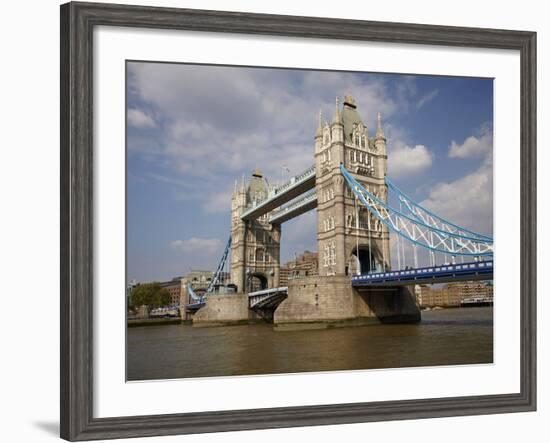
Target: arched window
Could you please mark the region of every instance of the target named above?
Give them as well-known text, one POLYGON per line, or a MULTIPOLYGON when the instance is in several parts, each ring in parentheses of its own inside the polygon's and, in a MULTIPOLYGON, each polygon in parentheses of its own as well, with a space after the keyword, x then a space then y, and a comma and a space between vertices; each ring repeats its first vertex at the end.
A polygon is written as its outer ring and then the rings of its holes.
POLYGON ((333 241, 330 246, 330 263, 331 265, 335 265, 336 264, 336 260, 335 245, 333 241))
POLYGON ((257 249, 256 252, 256 261, 259 262, 263 262, 264 260, 264 250, 262 249, 257 249))
POLYGON ((324 143, 327 144, 330 142, 330 133, 327 127, 325 130, 324 141, 324 143))
POLYGON ((324 248, 323 261, 324 267, 328 267, 330 262, 330 247, 327 243, 324 248))

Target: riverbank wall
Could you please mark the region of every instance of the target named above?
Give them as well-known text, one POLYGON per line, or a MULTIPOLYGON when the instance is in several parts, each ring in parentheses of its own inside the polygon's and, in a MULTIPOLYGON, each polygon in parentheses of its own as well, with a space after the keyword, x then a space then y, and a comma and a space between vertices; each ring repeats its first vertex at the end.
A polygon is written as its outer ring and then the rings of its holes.
POLYGON ((155 326, 162 325, 168 325, 181 324, 183 321, 178 317, 173 317, 169 318, 145 318, 127 319, 127 327, 155 326))

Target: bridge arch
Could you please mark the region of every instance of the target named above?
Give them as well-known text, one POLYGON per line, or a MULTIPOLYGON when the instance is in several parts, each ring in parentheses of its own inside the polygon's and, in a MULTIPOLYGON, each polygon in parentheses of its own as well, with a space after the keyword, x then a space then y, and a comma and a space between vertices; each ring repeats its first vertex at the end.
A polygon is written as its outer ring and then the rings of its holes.
POLYGON ((246 284, 246 292, 252 292, 260 290, 267 289, 268 287, 268 277, 264 273, 258 272, 253 272, 248 274, 246 284))
POLYGON ((369 248, 369 245, 359 245, 359 247, 355 246, 352 250, 349 262, 349 267, 348 274, 354 275, 358 273, 357 267, 359 266, 360 273, 368 273, 376 270, 379 266, 378 264, 379 262, 375 248, 369 248))

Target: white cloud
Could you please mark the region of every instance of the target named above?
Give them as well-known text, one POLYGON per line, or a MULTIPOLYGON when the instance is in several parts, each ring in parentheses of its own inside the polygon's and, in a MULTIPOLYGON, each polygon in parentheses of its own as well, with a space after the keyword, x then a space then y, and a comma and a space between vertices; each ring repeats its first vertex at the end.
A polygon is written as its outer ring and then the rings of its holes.
MULTIPOLYGON (((292 173, 298 173, 313 164, 313 146, 318 112, 321 107, 326 119, 331 119, 336 95, 341 96, 350 93, 355 97, 365 123, 373 129, 378 110, 386 119, 408 107, 416 91, 414 79, 405 75, 395 88, 389 89, 386 82, 379 77, 368 77, 347 73, 306 71, 297 76, 296 71, 282 70, 147 63, 130 65, 130 86, 132 93, 153 109, 157 122, 163 122, 159 140, 165 160, 176 172, 185 176, 200 176, 206 187, 209 181, 219 183, 223 172, 227 185, 242 174, 259 166, 269 180, 279 180, 281 165, 287 164, 292 173)), ((159 153, 153 143, 154 155, 159 153)))
POLYGON ((473 135, 468 137, 460 144, 453 140, 449 149, 449 157, 454 158, 461 158, 482 157, 493 151, 493 137, 491 125, 483 125, 476 136, 473 135))
POLYGON ((157 125, 154 119, 143 111, 139 109, 135 108, 130 108, 127 113, 128 123, 132 126, 139 128, 149 128, 156 127, 157 125))
POLYGON ((433 186, 428 198, 420 204, 442 217, 454 223, 481 233, 492 235, 493 229, 493 192, 492 163, 489 156, 479 169, 457 180, 439 183, 433 186))
POLYGON ((163 175, 161 174, 157 174, 149 172, 145 174, 146 177, 160 182, 169 184, 180 187, 186 187, 189 185, 186 181, 168 176, 163 175))
POLYGON ((458 179, 452 181, 439 183, 433 186, 427 198, 421 204, 447 220, 474 231, 491 235, 493 231, 493 178, 492 157, 493 141, 492 128, 490 124, 483 124, 476 135, 468 136, 461 145, 452 141, 449 151, 449 158, 467 158, 484 157, 481 165, 474 171, 458 179))
POLYGON ((433 159, 433 155, 426 146, 419 144, 412 147, 398 141, 396 141, 391 145, 393 147, 388 154, 388 175, 395 177, 408 177, 413 176, 425 171, 432 166, 433 159))
POLYGON ((436 98, 439 93, 439 89, 434 89, 434 90, 423 96, 418 100, 416 104, 416 108, 419 109, 423 107, 426 104, 436 98))
POLYGON ((170 243, 170 246, 174 249, 184 252, 189 253, 198 253, 209 254, 217 252, 221 249, 222 243, 219 239, 215 238, 208 238, 204 239, 202 238, 193 237, 183 240, 175 240, 170 243))
POLYGON ((208 213, 229 213, 230 208, 232 193, 231 189, 226 191, 214 192, 208 195, 201 205, 204 211, 208 213))

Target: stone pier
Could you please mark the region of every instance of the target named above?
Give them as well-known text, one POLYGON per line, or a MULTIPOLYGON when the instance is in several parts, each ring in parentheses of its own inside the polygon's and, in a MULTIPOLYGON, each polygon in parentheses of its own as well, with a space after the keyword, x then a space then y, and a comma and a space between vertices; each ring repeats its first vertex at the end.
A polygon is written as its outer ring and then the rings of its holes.
POLYGON ((420 311, 416 303, 413 291, 407 287, 382 288, 357 291, 351 286, 349 277, 339 277, 333 276, 327 277, 315 276, 293 280, 289 283, 288 296, 275 311, 274 324, 278 330, 303 329, 316 329, 396 322, 403 323, 420 321, 420 311))
POLYGON ((197 311, 193 318, 193 326, 220 326, 246 324, 264 322, 262 318, 254 312, 248 308, 248 295, 243 293, 230 293, 226 294, 209 294, 206 305, 197 311))

